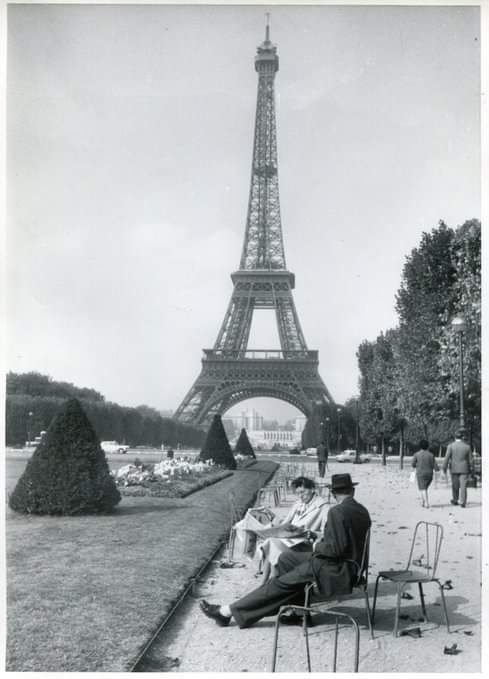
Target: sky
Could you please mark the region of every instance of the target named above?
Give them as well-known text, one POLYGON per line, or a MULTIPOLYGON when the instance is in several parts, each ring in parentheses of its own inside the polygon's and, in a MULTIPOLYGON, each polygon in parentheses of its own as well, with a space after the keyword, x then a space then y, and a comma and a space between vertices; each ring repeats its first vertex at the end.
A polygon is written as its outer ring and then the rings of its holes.
MULTIPOLYGON (((462 6, 321 6, 9 5, 8 14, 7 77, 7 338, 6 367, 14 372, 36 371, 102 392, 107 399, 125 405, 175 410, 199 374, 203 349, 213 346, 232 292, 231 273, 239 268, 249 193, 257 80, 253 57, 264 38, 265 12, 271 11, 271 41, 277 45, 280 65, 275 82, 281 215, 287 267, 295 276, 294 300, 309 349, 319 350, 319 372, 337 403, 358 393, 357 347, 396 324, 395 300, 406 256, 442 218, 452 228, 480 214, 480 46, 479 7, 462 6)), ((249 348, 276 348, 277 336, 274 320, 264 311, 255 318, 249 348)), ((262 399, 255 403, 266 417, 299 414, 292 406, 262 399)))

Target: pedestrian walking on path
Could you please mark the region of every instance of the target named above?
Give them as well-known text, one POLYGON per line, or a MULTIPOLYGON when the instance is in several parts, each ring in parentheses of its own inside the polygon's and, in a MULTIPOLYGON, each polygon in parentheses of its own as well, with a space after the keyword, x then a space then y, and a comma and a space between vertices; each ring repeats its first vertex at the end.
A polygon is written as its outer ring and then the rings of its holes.
POLYGON ((316 451, 318 464, 318 471, 320 478, 324 478, 327 466, 328 456, 328 449, 323 440, 317 447, 316 451))
POLYGON ((445 475, 449 467, 451 475, 452 494, 451 505, 458 505, 460 496, 460 506, 465 508, 467 500, 467 482, 469 474, 473 474, 473 464, 471 448, 464 439, 466 438, 466 429, 460 428, 455 437, 455 441, 450 444, 447 448, 446 454, 443 465, 443 470, 445 475))
MULTIPOLYGON (((289 604, 304 605, 304 588, 306 584, 316 582, 323 597, 331 598, 337 595, 351 593, 356 574, 348 560, 361 561, 366 534, 371 524, 370 515, 366 508, 354 500, 354 485, 349 474, 335 474, 328 486, 337 503, 329 510, 327 522, 321 539, 316 542, 312 553, 296 552, 289 550, 280 556, 278 564, 278 575, 233 603, 221 605, 212 604, 203 599, 200 603, 201 611, 220 626, 227 626, 233 617, 240 628, 249 627, 264 617, 276 615, 281 606, 289 604)), ((292 615, 282 621, 291 623, 302 622, 292 615)))
POLYGON ((419 450, 413 456, 411 464, 416 471, 416 476, 422 507, 429 507, 428 489, 433 479, 433 471, 440 471, 434 456, 429 450, 429 442, 423 438, 419 443, 419 450))

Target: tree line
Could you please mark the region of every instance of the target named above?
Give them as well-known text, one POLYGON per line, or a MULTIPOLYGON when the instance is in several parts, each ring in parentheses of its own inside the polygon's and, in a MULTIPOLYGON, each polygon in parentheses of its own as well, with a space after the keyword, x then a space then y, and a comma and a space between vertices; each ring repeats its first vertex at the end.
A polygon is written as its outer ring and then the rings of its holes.
POLYGON ((340 421, 340 439, 343 447, 374 445, 381 451, 388 447, 390 452, 414 448, 420 438, 427 438, 435 448, 442 449, 451 439, 459 424, 459 340, 451 325, 454 316, 464 316, 465 328, 462 338, 463 352, 465 423, 471 443, 480 451, 481 435, 481 226, 478 220, 472 219, 455 228, 450 228, 442 221, 430 232, 423 233, 420 243, 406 258, 402 273, 401 284, 395 298, 398 326, 383 331, 372 341, 365 339, 358 348, 357 355, 359 370, 359 395, 350 399, 339 409, 335 406, 323 406, 308 420, 303 439, 304 445, 315 445, 323 433, 320 422, 328 417, 334 432, 329 434, 334 446, 337 441, 337 426, 340 421))
POLYGON ((100 440, 113 440, 133 446, 144 445, 159 447, 163 444, 174 447, 178 445, 200 448, 206 433, 194 427, 180 423, 170 417, 162 417, 157 410, 145 405, 135 407, 127 407, 106 401, 103 395, 93 389, 81 388, 66 382, 56 382, 48 376, 35 372, 20 374, 10 372, 7 376, 6 415, 6 443, 13 446, 23 445, 28 438, 32 438, 42 430, 47 430, 51 421, 67 399, 77 398, 81 403, 100 440))

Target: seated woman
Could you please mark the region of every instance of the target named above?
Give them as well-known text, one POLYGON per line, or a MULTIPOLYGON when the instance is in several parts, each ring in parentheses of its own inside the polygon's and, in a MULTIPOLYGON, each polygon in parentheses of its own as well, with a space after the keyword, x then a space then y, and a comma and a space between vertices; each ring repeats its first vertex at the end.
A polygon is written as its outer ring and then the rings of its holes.
POLYGON ((265 538, 268 532, 281 535, 267 538, 259 547, 262 554, 262 562, 263 582, 276 575, 276 567, 280 554, 288 549, 296 551, 312 551, 311 534, 321 534, 327 519, 328 507, 326 499, 319 497, 316 492, 314 480, 301 476, 292 481, 291 485, 298 499, 282 522, 270 529, 266 529, 260 534, 265 538))

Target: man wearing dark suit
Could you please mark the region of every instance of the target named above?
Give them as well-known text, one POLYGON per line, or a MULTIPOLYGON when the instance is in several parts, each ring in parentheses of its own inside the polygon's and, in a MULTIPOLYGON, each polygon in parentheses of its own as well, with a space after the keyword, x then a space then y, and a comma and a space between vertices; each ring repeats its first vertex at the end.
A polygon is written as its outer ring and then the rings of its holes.
POLYGON ((323 440, 318 446, 316 450, 317 457, 318 463, 318 471, 320 478, 324 478, 325 472, 327 466, 328 456, 328 450, 323 440))
POLYGON ((370 516, 366 508, 354 500, 354 485, 349 474, 337 474, 332 476, 332 484, 327 484, 338 504, 332 507, 329 511, 322 538, 316 542, 312 553, 287 551, 282 554, 278 563, 278 575, 230 605, 213 605, 204 600, 200 602, 202 612, 221 626, 227 626, 233 617, 241 628, 249 627, 264 617, 277 614, 281 606, 289 604, 304 604, 304 588, 307 583, 316 582, 321 594, 326 598, 331 598, 337 595, 351 593, 356 571, 354 567, 347 559, 360 563, 367 532, 371 524, 370 516))
POLYGON ((463 440, 466 435, 466 429, 460 428, 457 433, 454 441, 447 448, 446 455, 443 464, 443 471, 446 475, 446 470, 450 467, 452 488, 452 500, 450 501, 452 505, 458 505, 459 495, 460 493, 460 506, 465 508, 467 495, 467 483, 468 475, 473 472, 473 465, 471 447, 463 440))

